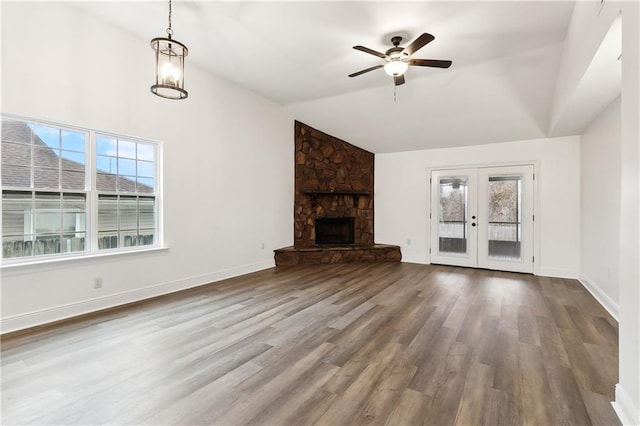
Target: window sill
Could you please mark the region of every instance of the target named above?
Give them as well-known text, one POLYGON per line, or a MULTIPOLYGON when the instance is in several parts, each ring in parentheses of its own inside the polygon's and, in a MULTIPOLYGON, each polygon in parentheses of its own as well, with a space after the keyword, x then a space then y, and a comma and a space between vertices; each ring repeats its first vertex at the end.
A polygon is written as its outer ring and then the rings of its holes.
POLYGON ((48 265, 60 263, 73 262, 85 260, 106 258, 125 255, 145 254, 149 253, 166 251, 170 248, 165 246, 166 247, 153 247, 141 249, 126 249, 78 255, 71 255, 52 258, 43 258, 26 260, 14 261, 15 260, 8 261, 3 259, 0 265, 0 269, 5 270, 9 270, 42 265, 48 265))

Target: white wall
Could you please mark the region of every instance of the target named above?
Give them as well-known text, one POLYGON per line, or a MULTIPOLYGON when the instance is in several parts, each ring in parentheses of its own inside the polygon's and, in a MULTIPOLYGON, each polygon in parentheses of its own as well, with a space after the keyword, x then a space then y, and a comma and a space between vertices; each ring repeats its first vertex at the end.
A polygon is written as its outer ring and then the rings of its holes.
POLYGON ((2 332, 9 331, 52 320, 273 266, 273 249, 292 244, 293 228, 291 207, 293 203, 293 121, 281 107, 187 63, 186 80, 189 98, 182 101, 166 100, 152 95, 149 90, 153 77, 153 54, 148 42, 128 35, 78 11, 67 3, 2 2, 2 111, 37 118, 162 141, 164 152, 164 231, 167 250, 2 269, 2 332), (95 291, 92 284, 95 277, 103 277, 104 288, 95 291))
POLYGON ((620 197, 621 101, 619 97, 607 107, 588 127, 581 135, 581 165, 581 262, 580 279, 616 319, 618 314, 619 292, 619 261, 620 197))
POLYGON ((622 87, 621 172, 620 241, 620 263, 619 364, 619 383, 616 388, 616 398, 614 406, 626 423, 640 425, 640 230, 640 119, 640 32, 640 2, 624 2, 622 12, 622 87))
POLYGON ((538 194, 536 205, 536 225, 539 230, 536 251, 537 273, 542 275, 577 278, 579 269, 580 227, 580 156, 579 136, 559 138, 522 141, 458 148, 451 148, 376 155, 375 174, 376 213, 375 228, 376 242, 401 245, 404 260, 409 262, 428 263, 429 233, 429 169, 466 166, 517 163, 537 163, 536 175, 538 194))

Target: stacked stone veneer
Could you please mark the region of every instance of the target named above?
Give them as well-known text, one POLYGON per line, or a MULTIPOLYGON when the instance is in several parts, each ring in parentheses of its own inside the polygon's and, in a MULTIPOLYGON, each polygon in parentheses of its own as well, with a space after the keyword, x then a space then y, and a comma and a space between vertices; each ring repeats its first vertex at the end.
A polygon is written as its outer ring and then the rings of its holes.
POLYGON ((300 122, 295 122, 295 187, 294 210, 294 247, 315 247, 315 218, 354 217, 354 233, 356 245, 372 245, 374 241, 374 206, 373 202, 374 180, 374 154, 312 128, 300 122))
POLYGON ((399 246, 375 245, 374 240, 374 154, 296 121, 295 126, 295 184, 294 207, 294 246, 275 250, 276 265, 289 265, 307 263, 334 263, 368 261, 399 261, 401 257, 399 246), (335 218, 337 217, 353 217, 355 245, 348 247, 334 247, 315 244, 315 218, 335 218))

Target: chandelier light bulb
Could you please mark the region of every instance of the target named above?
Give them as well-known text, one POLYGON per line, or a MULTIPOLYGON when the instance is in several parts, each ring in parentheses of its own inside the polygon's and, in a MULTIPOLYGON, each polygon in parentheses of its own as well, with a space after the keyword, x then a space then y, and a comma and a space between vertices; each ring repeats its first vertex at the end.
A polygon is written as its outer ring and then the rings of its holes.
POLYGON ((163 83, 167 85, 171 85, 176 86, 180 78, 181 73, 180 69, 169 62, 166 62, 162 67, 161 71, 161 75, 163 83))

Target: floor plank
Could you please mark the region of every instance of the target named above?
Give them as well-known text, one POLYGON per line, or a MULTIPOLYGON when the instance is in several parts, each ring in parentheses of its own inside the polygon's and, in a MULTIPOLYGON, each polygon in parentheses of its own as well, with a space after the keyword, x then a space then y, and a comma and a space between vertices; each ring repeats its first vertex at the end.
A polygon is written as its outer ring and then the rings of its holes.
POLYGON ((117 309, 3 337, 1 355, 2 424, 108 424, 341 425, 367 424, 392 425, 515 425, 520 424, 619 425, 610 403, 617 379, 617 323, 577 281, 520 274, 433 265, 388 263, 298 266, 274 268, 117 309))

